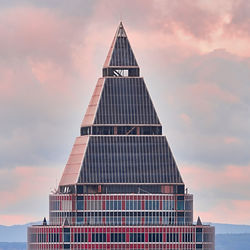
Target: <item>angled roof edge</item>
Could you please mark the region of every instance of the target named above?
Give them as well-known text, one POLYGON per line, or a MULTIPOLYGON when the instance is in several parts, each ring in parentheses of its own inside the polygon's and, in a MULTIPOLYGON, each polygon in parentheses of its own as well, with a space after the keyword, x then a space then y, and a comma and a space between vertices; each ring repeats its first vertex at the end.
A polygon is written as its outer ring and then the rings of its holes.
POLYGON ((59 186, 72 185, 76 184, 78 180, 81 169, 82 164, 87 146, 89 138, 89 136, 78 136, 80 137, 76 137, 75 142, 74 144, 67 163, 64 169, 63 174, 59 183, 59 186))
POLYGON ((81 128, 82 127, 93 125, 95 117, 99 103, 100 99, 100 95, 101 95, 104 84, 105 78, 99 78, 98 80, 94 91, 88 106, 82 122, 81 124, 81 128))
MULTIPOLYGON (((88 181, 80 181, 81 175, 81 171, 83 171, 84 159, 86 157, 88 146, 91 141, 90 138, 96 138, 101 137, 106 140, 105 138, 110 138, 114 137, 114 139, 119 137, 122 138, 127 137, 131 139, 132 136, 122 136, 124 135, 116 136, 109 135, 105 136, 98 136, 81 136, 77 137, 73 146, 72 150, 60 181, 59 186, 64 186, 80 184, 92 184, 96 183, 103 184, 112 184, 112 182, 108 181, 100 181, 96 182, 88 181)), ((160 135, 156 136, 153 136, 153 138, 158 137, 164 138, 166 142, 168 152, 169 152, 168 160, 168 164, 171 164, 165 166, 167 172, 164 174, 169 174, 169 181, 159 182, 142 182, 149 184, 174 184, 174 183, 178 184, 182 184, 184 183, 178 167, 171 149, 168 143, 166 136, 160 135), (171 179, 176 178, 178 179, 171 179)), ((143 183, 141 182, 128 181, 130 182, 121 182, 121 184, 133 184, 137 183, 138 184, 143 183)), ((152 138, 152 136, 143 135, 145 136, 134 136, 139 139, 141 137, 147 138, 152 138)), ((113 184, 119 184, 120 183, 115 181, 113 184)), ((89 173, 89 171, 86 172, 89 173)))

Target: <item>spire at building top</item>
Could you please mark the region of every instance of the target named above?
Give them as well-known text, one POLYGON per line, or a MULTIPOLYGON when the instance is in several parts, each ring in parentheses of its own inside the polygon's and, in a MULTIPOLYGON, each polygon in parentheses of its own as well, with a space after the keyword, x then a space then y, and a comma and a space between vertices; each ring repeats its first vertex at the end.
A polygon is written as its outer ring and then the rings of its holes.
MULTIPOLYGON (((138 68, 138 65, 130 44, 122 22, 120 22, 116 32, 110 48, 106 59, 104 64, 103 71, 104 76, 109 75, 110 75, 110 72, 106 69, 111 68, 127 68, 125 69, 132 68, 138 68)), ((131 75, 135 76, 135 72, 131 71, 130 70, 131 75)), ((139 77, 139 71, 136 73, 139 77)))
POLYGON ((117 30, 117 37, 127 37, 125 30, 123 26, 122 21, 121 21, 117 30))
POLYGON ((99 79, 94 92, 81 126, 85 131, 85 128, 94 125, 133 125, 140 124, 141 126, 150 124, 152 125, 161 126, 160 122, 149 94, 143 79, 139 74, 140 70, 129 42, 122 22, 120 22, 106 59, 103 70, 103 77, 99 79))

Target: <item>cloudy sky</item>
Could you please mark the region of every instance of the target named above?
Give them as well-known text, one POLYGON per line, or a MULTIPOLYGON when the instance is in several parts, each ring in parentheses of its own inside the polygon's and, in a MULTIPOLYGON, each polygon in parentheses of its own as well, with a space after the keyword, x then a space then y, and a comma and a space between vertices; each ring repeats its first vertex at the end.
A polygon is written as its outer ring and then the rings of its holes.
POLYGON ((190 192, 194 194, 195 216, 200 215, 203 221, 227 223, 250 224, 250 82, 250 1, 246 0, 181 0, 128 0, 124 1, 112 0, 87 1, 49 0, 37 1, 33 0, 2 0, 0 4, 0 116, 1 120, 0 141, 0 224, 9 225, 41 220, 43 216, 48 216, 48 195, 58 183, 75 138, 79 133, 81 122, 97 80, 101 75, 101 69, 119 21, 123 22, 147 85, 185 182, 190 192))

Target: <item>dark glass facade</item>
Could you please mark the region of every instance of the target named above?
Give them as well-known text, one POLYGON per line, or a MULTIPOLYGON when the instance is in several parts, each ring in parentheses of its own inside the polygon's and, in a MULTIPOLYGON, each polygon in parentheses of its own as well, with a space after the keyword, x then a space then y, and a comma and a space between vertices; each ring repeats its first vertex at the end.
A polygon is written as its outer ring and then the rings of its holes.
POLYGON ((157 184, 162 183, 183 183, 175 162, 172 155, 165 136, 116 136, 91 136, 89 139, 88 144, 83 161, 78 183, 95 183, 99 184, 112 183, 153 183, 157 184))
POLYGON ((105 78, 104 84, 100 100, 95 119, 94 124, 132 124, 136 125, 141 124, 156 124, 160 125, 160 123, 152 102, 143 79, 144 78, 124 77, 114 77, 110 78, 105 78))
POLYGON ((139 76, 140 71, 122 24, 120 23, 103 68, 103 77, 99 79, 83 120, 80 131, 80 136, 76 138, 57 191, 49 196, 49 222, 28 228, 28 250, 47 249, 180 249, 207 249, 214 250, 214 227, 203 225, 199 219, 197 224, 193 224, 193 195, 187 192, 166 137, 162 135, 162 127, 148 92, 143 78, 139 76))

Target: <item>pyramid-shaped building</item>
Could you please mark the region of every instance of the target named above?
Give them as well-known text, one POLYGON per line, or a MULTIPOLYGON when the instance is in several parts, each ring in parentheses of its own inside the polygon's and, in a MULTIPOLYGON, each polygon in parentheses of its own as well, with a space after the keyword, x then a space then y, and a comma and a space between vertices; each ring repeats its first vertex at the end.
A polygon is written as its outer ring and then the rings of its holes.
POLYGON ((103 68, 103 76, 99 79, 81 125, 80 134, 76 139, 56 192, 50 195, 49 222, 44 219, 43 224, 34 226, 28 228, 28 250, 49 249, 165 249, 171 250, 176 249, 209 249, 214 250, 214 227, 202 224, 200 218, 194 225, 193 220, 193 196, 187 192, 174 158, 166 138, 162 133, 162 127, 144 81, 140 74, 140 69, 138 65, 122 23, 120 23, 114 38, 103 68))

